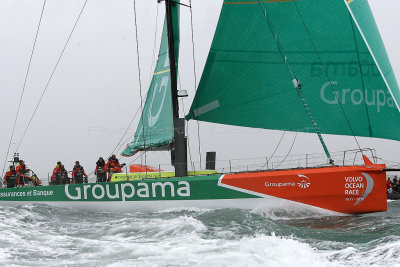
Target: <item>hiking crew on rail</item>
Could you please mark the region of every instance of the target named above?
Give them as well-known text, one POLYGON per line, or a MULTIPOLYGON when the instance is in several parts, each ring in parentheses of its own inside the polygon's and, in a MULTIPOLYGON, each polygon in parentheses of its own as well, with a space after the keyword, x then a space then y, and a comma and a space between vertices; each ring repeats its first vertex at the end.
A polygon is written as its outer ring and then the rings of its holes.
MULTIPOLYGON (((19 159, 13 161, 8 170, 4 176, 3 181, 4 186, 8 188, 16 187, 37 186, 41 185, 41 182, 36 175, 31 170, 27 168, 24 161, 19 159)), ((52 174, 48 185, 56 185, 73 184, 88 183, 88 176, 83 168, 77 160, 71 172, 67 171, 61 161, 58 161, 52 172, 52 174)), ((121 168, 125 166, 125 164, 120 165, 119 161, 116 157, 116 155, 112 155, 107 162, 107 164, 101 156, 96 163, 96 167, 94 173, 96 176, 96 182, 110 182, 113 174, 122 172, 121 168)))

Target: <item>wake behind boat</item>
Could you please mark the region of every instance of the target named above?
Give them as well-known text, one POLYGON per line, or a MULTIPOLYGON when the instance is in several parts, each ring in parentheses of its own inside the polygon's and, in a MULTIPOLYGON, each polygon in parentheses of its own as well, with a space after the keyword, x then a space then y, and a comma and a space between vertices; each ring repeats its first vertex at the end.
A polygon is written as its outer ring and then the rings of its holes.
POLYGON ((400 92, 383 44, 368 4, 359 5, 356 1, 331 0, 275 1, 245 1, 225 0, 203 74, 190 110, 185 118, 180 117, 178 98, 187 96, 187 92, 177 90, 177 64, 179 56, 179 1, 165 0, 166 15, 158 60, 134 138, 122 154, 127 157, 151 151, 170 151, 175 177, 141 178, 137 180, 87 184, 72 184, 36 187, 23 187, 0 189, 1 204, 12 205, 37 202, 70 207, 130 211, 157 210, 178 207, 223 208, 254 208, 292 206, 299 208, 315 208, 347 214, 357 214, 383 211, 387 210, 386 191, 386 165, 370 161, 362 148, 358 149, 363 159, 362 165, 338 166, 323 138, 323 134, 347 135, 355 138, 359 136, 400 140, 400 92), (190 175, 188 171, 187 146, 185 119, 237 126, 300 132, 311 132, 317 134, 326 158, 326 166, 299 168, 282 170, 230 172, 226 174, 190 175), (330 9, 329 15, 319 11, 330 9))

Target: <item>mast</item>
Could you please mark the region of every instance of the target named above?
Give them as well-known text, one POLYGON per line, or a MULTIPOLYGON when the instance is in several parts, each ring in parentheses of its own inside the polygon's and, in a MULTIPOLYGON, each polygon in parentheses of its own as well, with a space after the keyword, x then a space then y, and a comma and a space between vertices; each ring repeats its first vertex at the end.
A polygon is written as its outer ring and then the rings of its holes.
POLYGON ((170 67, 171 87, 171 91, 173 111, 174 142, 173 147, 171 154, 174 160, 173 159, 175 170, 175 176, 180 177, 187 176, 187 143, 185 133, 185 119, 179 117, 179 105, 178 98, 177 81, 177 77, 175 57, 175 48, 174 39, 173 20, 172 7, 177 4, 172 0, 165 0, 166 10, 167 25, 168 37, 168 43, 169 57, 170 67))

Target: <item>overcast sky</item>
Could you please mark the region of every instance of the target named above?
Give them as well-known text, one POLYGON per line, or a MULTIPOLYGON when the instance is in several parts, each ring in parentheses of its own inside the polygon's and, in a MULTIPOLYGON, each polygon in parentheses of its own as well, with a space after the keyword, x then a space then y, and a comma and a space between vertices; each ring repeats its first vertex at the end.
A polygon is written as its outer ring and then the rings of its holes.
MULTIPOLYGON (((140 101, 133 8, 133 0, 89 0, 87 5, 26 136, 19 149, 22 158, 42 177, 52 170, 59 159, 71 170, 74 160, 79 160, 86 169, 92 171, 99 156, 107 157, 117 144, 139 106, 140 101)), ((2 170, 7 148, 43 2, 39 0, 0 0, 0 126, 0 171, 2 170)), ((85 0, 47 0, 43 18, 13 142, 18 144, 35 107, 85 0)), ((206 151, 217 151, 218 160, 262 157, 269 157, 282 135, 280 131, 259 130, 200 123, 201 147, 203 157, 206 151)), ((156 1, 138 0, 137 7, 138 17, 140 60, 143 93, 147 91, 153 70, 154 54, 157 53, 164 14, 164 4, 157 5, 156 1)), ((400 7, 400 0, 369 0, 372 9, 398 80, 400 80, 400 18, 398 14, 400 7)), ((197 78, 201 75, 217 22, 222 0, 193 0, 197 78)), ((181 32, 180 79, 182 88, 188 90, 191 96, 185 100, 186 111, 190 106, 195 87, 194 82, 189 9, 181 8, 181 32)), ((364 138, 359 138, 362 147, 376 148, 379 156, 388 160, 400 162, 400 143, 395 141, 364 138)), ((323 153, 316 135, 298 134, 291 154, 323 153)), ((331 152, 358 148, 352 137, 324 136, 331 152)), ((199 162, 198 152, 197 123, 191 120, 189 135, 193 161, 199 162)), ((148 153, 147 164, 169 164, 169 153, 148 153)), ((295 134, 287 132, 276 154, 284 155, 288 152, 295 134)), ((127 136, 133 135, 137 123, 136 119, 127 136)), ((10 148, 15 151, 16 144, 10 148)))

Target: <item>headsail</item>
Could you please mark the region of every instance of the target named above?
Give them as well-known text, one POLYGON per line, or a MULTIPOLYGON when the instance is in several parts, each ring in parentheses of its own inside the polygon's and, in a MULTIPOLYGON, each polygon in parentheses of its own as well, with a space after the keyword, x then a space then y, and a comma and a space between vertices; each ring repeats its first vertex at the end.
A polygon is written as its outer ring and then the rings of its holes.
MULTIPOLYGON (((168 47, 167 22, 165 19, 158 59, 150 86, 143 109, 141 118, 134 136, 134 141, 129 144, 121 155, 127 156, 131 156, 137 153, 138 151, 168 149, 174 137, 172 110, 170 69, 168 47)), ((172 8, 174 25, 175 53, 176 61, 178 61, 179 51, 179 5, 176 5, 172 8)))
POLYGON ((322 133, 332 134, 365 136, 400 140, 400 113, 396 104, 400 102, 399 89, 367 2, 363 0, 353 0, 351 4, 352 12, 349 12, 347 0, 273 0, 269 1, 235 0, 224 0, 219 21, 200 84, 187 119, 193 119, 224 124, 259 128, 285 130, 303 132, 314 132, 314 128, 294 88, 285 64, 290 64, 293 73, 302 84, 302 93, 313 111, 312 115, 322 133), (278 36, 272 35, 266 23, 260 4, 264 5, 278 36), (277 36, 285 53, 284 61, 276 44, 277 36), (378 40, 370 43, 365 40, 378 40))

